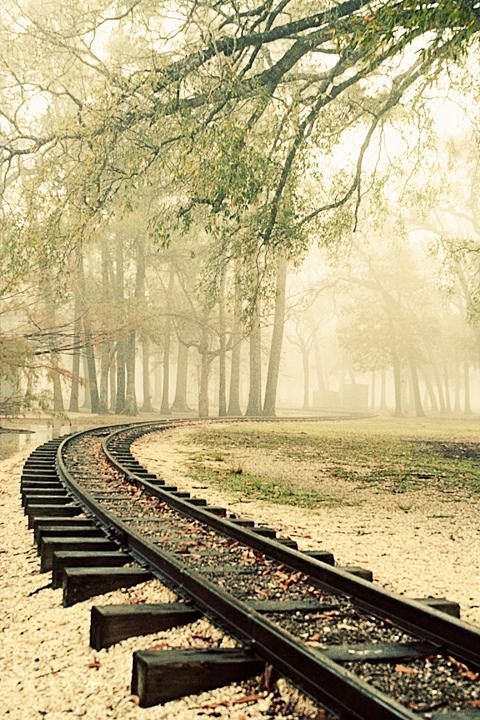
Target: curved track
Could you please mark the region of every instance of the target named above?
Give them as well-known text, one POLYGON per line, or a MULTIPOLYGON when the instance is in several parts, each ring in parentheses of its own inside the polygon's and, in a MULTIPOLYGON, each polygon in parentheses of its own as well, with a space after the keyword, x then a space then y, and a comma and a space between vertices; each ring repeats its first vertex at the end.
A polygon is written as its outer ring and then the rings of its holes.
POLYGON ((242 643, 289 678, 326 708, 342 717, 375 720, 426 718, 480 718, 475 687, 464 678, 472 678, 480 667, 480 631, 423 605, 386 591, 268 537, 269 533, 232 516, 223 518, 221 509, 207 507, 204 500, 187 497, 150 474, 131 457, 130 444, 141 435, 185 422, 165 421, 112 428, 98 428, 65 438, 56 449, 56 469, 65 489, 121 549, 193 603, 242 643), (450 697, 436 705, 441 709, 435 714, 435 704, 424 702, 425 687, 414 688, 427 664, 433 686, 436 672, 460 674, 450 697), (410 681, 411 688, 395 687, 396 674, 410 681), (378 687, 369 682, 372 664, 383 672, 373 672, 378 687), (397 666, 408 670, 396 673, 397 666), (409 703, 398 702, 407 696, 409 703), (294 609, 288 612, 288 601, 294 609))

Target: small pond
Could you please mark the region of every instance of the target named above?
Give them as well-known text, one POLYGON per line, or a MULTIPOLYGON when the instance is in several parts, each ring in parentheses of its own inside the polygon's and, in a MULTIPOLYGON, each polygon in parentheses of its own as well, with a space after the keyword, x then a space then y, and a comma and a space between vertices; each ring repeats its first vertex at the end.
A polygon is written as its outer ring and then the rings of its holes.
POLYGON ((75 425, 63 424, 53 422, 31 423, 27 420, 17 428, 5 428, 0 431, 0 461, 20 451, 27 450, 33 448, 54 438, 69 433, 74 432, 79 429, 75 425))

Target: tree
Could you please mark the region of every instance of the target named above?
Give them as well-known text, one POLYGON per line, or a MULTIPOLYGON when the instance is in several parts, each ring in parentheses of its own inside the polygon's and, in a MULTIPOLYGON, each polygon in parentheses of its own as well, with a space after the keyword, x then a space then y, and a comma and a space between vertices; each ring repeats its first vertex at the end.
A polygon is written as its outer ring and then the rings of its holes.
MULTIPOLYGON (((59 0, 55 14, 35 0, 6 0, 0 28, 6 49, 0 61, 4 92, 1 109, 0 188, 4 202, 0 219, 3 242, 0 257, 3 281, 8 288, 34 271, 41 275, 48 269, 65 267, 69 257, 82 252, 116 222, 126 226, 126 218, 149 194, 146 222, 161 253, 192 228, 202 229, 192 244, 206 250, 194 275, 202 289, 186 283, 194 301, 188 317, 197 327, 194 341, 202 361, 202 408, 208 408, 208 377, 214 359, 220 359, 219 406, 226 411, 226 366, 228 325, 222 283, 236 267, 235 284, 243 302, 236 312, 255 328, 251 342, 251 412, 261 413, 261 364, 257 298, 272 297, 278 256, 297 264, 316 231, 327 244, 361 222, 360 200, 372 187, 364 181, 385 127, 394 114, 418 109, 418 99, 443 72, 473 59, 468 53, 480 30, 480 13, 475 1, 427 0, 348 0, 314 6, 300 0, 273 0, 267 3, 228 2, 206 6, 190 0, 179 3, 175 19, 166 19, 170 4, 123 0, 114 7, 103 0, 94 0, 86 10, 80 0, 59 0), (342 161, 336 149, 347 138, 354 152, 342 161)), ((114 272, 105 272, 115 293, 118 325, 110 328, 110 346, 100 349, 100 392, 97 383, 95 322, 81 271, 75 320, 80 316, 92 410, 105 407, 108 369, 116 410, 135 412, 135 354, 139 324, 127 310, 129 300, 143 305, 142 257, 131 248, 138 238, 123 242, 120 229, 116 236, 114 272), (128 271, 136 264, 137 290, 128 271), (117 375, 112 383, 114 355, 117 375)), ((169 408, 170 344, 180 337, 170 295, 180 278, 178 272, 162 291, 163 411, 169 408)), ((277 293, 277 309, 263 411, 274 413, 283 328, 281 291, 277 293)), ((237 389, 238 325, 232 345, 232 408, 238 410, 237 389)), ((411 387, 417 386, 417 358, 410 358, 411 387)), ((144 380, 148 379, 148 332, 144 341, 144 380)), ((64 292, 69 280, 57 273, 64 292)), ((72 389, 72 407, 76 406, 77 389, 72 389)), ((80 339, 78 320, 75 344, 80 339)))
POLYGON ((206 8, 190 0, 179 6, 177 20, 169 26, 160 20, 168 4, 123 3, 116 16, 104 0, 98 0, 86 14, 76 0, 63 0, 53 17, 36 2, 8 0, 2 28, 4 38, 16 40, 0 69, 10 85, 3 111, 5 140, 2 144, 3 189, 8 200, 21 192, 22 201, 8 213, 9 236, 18 244, 29 243, 36 232, 38 256, 43 258, 67 236, 78 240, 88 234, 114 197, 121 194, 127 203, 140 178, 152 173, 188 180, 186 205, 200 205, 228 217, 237 212, 239 199, 252 208, 260 186, 269 188, 255 207, 255 224, 262 247, 279 242, 288 249, 294 235, 277 236, 277 225, 299 175, 317 162, 310 149, 322 142, 322 130, 338 139, 343 129, 357 127, 357 162, 351 177, 297 217, 296 232, 327 210, 360 198, 363 163, 368 147, 384 118, 413 87, 419 92, 449 63, 459 61, 480 30, 479 11, 474 0, 396 1, 349 0, 311 12, 308 4, 279 0, 247 8, 234 3, 206 8), (360 84, 384 76, 385 88, 374 97, 360 88, 360 84), (254 147, 263 136, 267 139, 263 173, 254 147), (196 157, 200 157, 208 183, 195 183, 196 157), (106 33, 106 54, 98 52, 97 32, 101 27, 106 33), (17 111, 25 102, 38 105, 37 115, 17 111), (409 65, 409 49, 421 48, 409 65), (42 211, 35 217, 32 209, 42 206, 42 211), (159 37, 168 38, 159 50, 159 37), (32 54, 40 59, 32 68, 32 54), (247 172, 254 163, 257 173, 247 172))

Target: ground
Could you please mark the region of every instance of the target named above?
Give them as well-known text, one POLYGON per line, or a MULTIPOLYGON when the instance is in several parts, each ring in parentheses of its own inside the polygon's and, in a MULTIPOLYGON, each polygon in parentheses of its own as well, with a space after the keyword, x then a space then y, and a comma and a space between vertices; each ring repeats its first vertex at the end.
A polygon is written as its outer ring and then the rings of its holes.
MULTIPOLYGON (((93 598, 68 608, 62 608, 62 589, 51 589, 49 573, 39 574, 39 560, 20 502, 20 474, 25 459, 32 450, 51 436, 47 418, 28 418, 7 424, 21 428, 35 428, 35 434, 9 436, 7 459, 0 458, 0 558, 0 630, 2 637, 0 652, 1 675, 0 680, 0 715, 11 720, 66 720, 72 718, 96 720, 192 720, 211 717, 222 720, 269 720, 273 706, 277 707, 278 698, 251 681, 231 685, 148 709, 140 708, 130 690, 132 651, 140 649, 187 647, 231 646, 234 642, 204 618, 190 625, 139 638, 132 638, 107 649, 94 652, 89 646, 89 618, 91 605, 149 602, 159 603, 172 601, 177 597, 156 579, 130 589, 117 591, 93 598)), ((103 417, 84 415, 70 418, 75 428, 132 420, 115 416, 103 417)), ((304 720, 316 717, 314 713, 300 711, 280 715, 287 720, 304 720)), ((70 430, 68 419, 63 419, 62 433, 70 430)))
MULTIPOLYGON (((480 624, 480 608, 477 451, 479 423, 475 421, 421 422, 374 419, 324 423, 199 425, 152 435, 136 443, 135 451, 142 461, 176 483, 242 514, 264 522, 299 540, 300 547, 332 549, 341 564, 359 564, 373 568, 376 580, 384 586, 413 596, 442 595, 461 602, 464 619, 480 624)), ((94 652, 87 646, 90 605, 124 602, 166 602, 173 597, 157 580, 129 590, 111 593, 66 609, 61 606, 62 591, 49 588, 49 577, 38 573, 39 561, 19 503, 19 478, 24 459, 35 445, 48 439, 42 418, 28 448, 23 434, 14 444, 15 456, 0 462, 0 571, 3 579, 0 595, 2 641, 1 713, 12 720, 84 718, 88 720, 192 720, 209 716, 226 720, 261 720, 269 715, 269 696, 248 703, 249 686, 224 688, 146 711, 137 707, 129 689, 132 650, 141 648, 208 645, 212 641, 228 643, 204 618, 194 625, 140 639, 133 638, 105 651, 94 652)), ((91 424, 122 422, 122 418, 86 416, 70 418, 74 429, 91 424)), ((17 427, 32 427, 32 420, 16 422, 17 427)), ((61 432, 71 429, 66 420, 61 432)))
POLYGON ((146 437, 135 444, 135 454, 148 468, 197 495, 208 497, 212 503, 226 505, 235 512, 268 524, 297 540, 301 549, 320 548, 333 551, 340 565, 362 565, 373 569, 375 579, 385 587, 415 597, 430 595, 447 597, 461 603, 463 619, 480 624, 480 575, 478 514, 480 502, 479 421, 381 418, 370 418, 327 422, 220 423, 170 430, 146 437))

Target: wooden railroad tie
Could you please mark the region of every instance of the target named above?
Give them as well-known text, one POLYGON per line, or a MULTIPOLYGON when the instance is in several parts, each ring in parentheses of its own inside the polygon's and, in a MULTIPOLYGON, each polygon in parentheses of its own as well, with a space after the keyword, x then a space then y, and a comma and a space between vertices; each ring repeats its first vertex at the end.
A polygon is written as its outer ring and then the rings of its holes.
POLYGON ((356 566, 337 566, 339 570, 349 573, 355 576, 368 581, 373 581, 373 575, 372 570, 356 566))
POLYGON ((35 507, 39 505, 45 506, 48 505, 67 505, 72 503, 72 498, 65 493, 59 496, 55 494, 51 494, 38 496, 27 496, 24 506, 24 510, 26 514, 29 513, 31 507, 35 507))
POLYGON ((52 517, 48 516, 44 517, 35 518, 33 524, 34 542, 38 544, 38 539, 40 536, 41 529, 46 526, 54 526, 58 528, 67 526, 77 528, 92 527, 96 527, 91 519, 87 518, 80 518, 76 516, 72 517, 52 517))
POLYGON ((219 506, 211 506, 207 505, 204 509, 206 511, 214 515, 222 517, 226 517, 227 512, 226 508, 219 506))
POLYGON ((241 527, 245 527, 250 528, 254 527, 254 521, 247 519, 241 518, 231 517, 230 516, 229 521, 241 527))
POLYGON ((139 697, 140 707, 149 707, 182 697, 188 694, 196 694, 262 673, 265 667, 265 662, 240 649, 209 649, 205 650, 191 649, 180 650, 148 651, 138 651, 133 653, 133 663, 131 692, 139 697))
POLYGON ((67 505, 63 504, 51 505, 37 504, 33 505, 29 505, 27 513, 28 517, 28 527, 33 529, 34 519, 41 517, 55 516, 58 517, 73 517, 82 514, 82 510, 79 506, 72 504, 67 505))
POLYGON ((40 502, 48 504, 53 504, 54 499, 58 502, 65 500, 71 500, 64 489, 60 488, 49 488, 47 489, 35 489, 22 492, 22 505, 25 509, 31 504, 40 502))
POLYGON ((47 471, 23 470, 21 476, 21 483, 26 482, 33 482, 58 481, 59 479, 57 474, 55 470, 51 470, 47 471))
POLYGON ((274 539, 276 538, 276 531, 272 528, 265 526, 251 526, 251 531, 263 537, 274 539))
POLYGON ((331 552, 323 550, 310 550, 306 551, 303 551, 305 555, 312 558, 330 565, 335 566, 335 560, 334 556, 331 552))
POLYGON ((461 615, 461 611, 460 604, 457 602, 449 600, 445 598, 436 598, 431 596, 423 598, 416 598, 415 600, 428 606, 431 608, 444 613, 450 615, 459 619, 461 615))
POLYGON ((30 490, 40 489, 44 490, 61 488, 63 487, 59 481, 54 479, 37 480, 27 479, 23 481, 22 480, 20 489, 22 494, 26 493, 30 490))
POLYGON ((94 568, 76 567, 66 567, 63 573, 63 607, 68 607, 96 595, 131 586, 150 580, 154 577, 151 572, 139 567, 100 567, 94 568))
POLYGON ((67 550, 59 550, 53 552, 52 565, 52 588, 59 588, 63 586, 63 579, 65 568, 76 568, 122 567, 132 562, 131 556, 127 553, 117 550, 104 551, 86 550, 77 551, 67 550))
POLYGON ((98 650, 105 648, 130 637, 149 634, 166 630, 190 623, 202 617, 202 612, 184 603, 171 603, 162 605, 154 604, 128 605, 95 606, 91 607, 90 645, 93 649, 98 650))
POLYGON ((37 528, 35 535, 36 542, 38 547, 38 551, 39 555, 43 537, 47 536, 51 538, 59 538, 68 537, 83 538, 87 537, 104 538, 105 536, 104 532, 92 523, 85 525, 77 526, 72 519, 72 523, 68 525, 57 525, 53 524, 49 525, 43 525, 37 528))
POLYGON ((41 559, 40 572, 44 572, 52 570, 53 556, 53 551, 66 550, 93 550, 110 551, 118 549, 118 545, 105 537, 83 537, 73 536, 53 537, 46 535, 42 537, 40 545, 40 555, 41 559))

